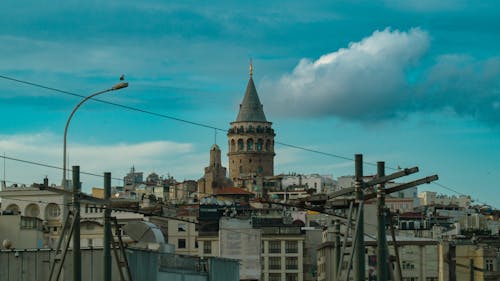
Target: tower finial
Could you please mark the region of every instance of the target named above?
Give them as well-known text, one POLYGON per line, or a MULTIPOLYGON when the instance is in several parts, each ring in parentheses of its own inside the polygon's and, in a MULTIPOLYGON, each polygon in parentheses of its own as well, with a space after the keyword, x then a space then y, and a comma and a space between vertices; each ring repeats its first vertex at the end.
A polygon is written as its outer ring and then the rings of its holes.
POLYGON ((251 79, 253 75, 253 65, 252 58, 250 58, 249 73, 251 79))

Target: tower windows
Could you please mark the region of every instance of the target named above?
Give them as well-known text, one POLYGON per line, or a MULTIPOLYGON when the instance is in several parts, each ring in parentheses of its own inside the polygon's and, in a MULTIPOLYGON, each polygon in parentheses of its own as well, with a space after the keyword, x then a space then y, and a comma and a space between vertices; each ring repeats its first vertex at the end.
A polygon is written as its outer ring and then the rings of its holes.
POLYGON ((271 144, 270 140, 267 140, 266 143, 266 148, 265 146, 266 151, 270 151, 271 144))
POLYGON ((247 142, 247 151, 252 151, 253 149, 253 143, 254 145, 253 139, 248 139, 247 142))
POLYGON ((236 145, 234 139, 231 139, 230 147, 230 151, 233 152, 237 151, 236 150, 236 145))
POLYGON ((244 143, 242 139, 238 139, 238 151, 243 151, 244 149, 244 143))
POLYGON ((258 139, 257 143, 256 144, 256 150, 258 151, 262 151, 263 145, 263 141, 262 139, 258 139))

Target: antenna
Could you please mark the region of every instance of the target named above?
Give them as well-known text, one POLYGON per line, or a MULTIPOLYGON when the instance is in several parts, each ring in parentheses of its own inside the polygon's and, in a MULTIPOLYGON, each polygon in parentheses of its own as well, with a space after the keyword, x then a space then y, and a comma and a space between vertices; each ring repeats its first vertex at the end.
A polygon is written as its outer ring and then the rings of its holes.
POLYGON ((217 129, 214 129, 214 144, 217 144, 217 129))

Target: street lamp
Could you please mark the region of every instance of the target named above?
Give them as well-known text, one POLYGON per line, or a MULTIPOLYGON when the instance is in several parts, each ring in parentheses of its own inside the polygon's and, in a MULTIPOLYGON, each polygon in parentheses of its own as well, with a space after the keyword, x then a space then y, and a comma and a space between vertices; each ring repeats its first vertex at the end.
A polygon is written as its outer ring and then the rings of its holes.
POLYGON ((74 114, 81 105, 88 100, 96 96, 107 92, 119 90, 128 87, 128 83, 126 82, 121 82, 108 89, 95 93, 86 97, 78 103, 72 111, 68 118, 66 123, 64 132, 63 151, 63 179, 62 183, 65 190, 69 189, 68 188, 66 176, 66 159, 67 137, 67 133, 70 122, 74 114))

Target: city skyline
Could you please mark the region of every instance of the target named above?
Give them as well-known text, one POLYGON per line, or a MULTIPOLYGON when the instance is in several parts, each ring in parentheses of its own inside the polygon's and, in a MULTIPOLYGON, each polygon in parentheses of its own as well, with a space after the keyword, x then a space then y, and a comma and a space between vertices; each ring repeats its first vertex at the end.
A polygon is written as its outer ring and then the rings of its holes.
MULTIPOLYGON (((253 58, 255 84, 266 115, 276 132, 275 174, 291 172, 329 174, 335 177, 354 174, 353 154, 362 153, 366 162, 385 161, 390 168, 419 166, 420 172, 414 178, 439 174, 439 185, 427 185, 419 188, 456 196, 447 187, 499 208, 500 200, 494 196, 498 187, 500 147, 500 69, 499 4, 491 0, 478 4, 472 1, 387 1, 289 3, 285 10, 280 2, 235 3, 222 1, 206 7, 195 2, 166 4, 160 1, 91 3, 64 3, 54 8, 31 0, 29 4, 7 3, 1 15, 0 49, 3 55, 0 75, 84 95, 112 87, 123 73, 130 88, 103 95, 100 99, 226 130, 236 118, 249 76, 248 63, 253 58), (284 143, 329 154, 313 153, 277 144, 284 143)), ((216 138, 223 154, 223 165, 227 167, 227 135, 213 129, 89 101, 75 115, 68 133, 69 165, 81 165, 81 170, 99 174, 110 170, 115 178, 121 178, 134 166, 145 173, 170 174, 179 180, 200 178, 209 159, 209 150, 216 138)), ((3 120, 0 133, 0 155, 62 167, 62 134, 67 117, 80 98, 4 79, 0 80, 0 116, 3 120)), ((60 184, 62 171, 6 160, 1 162, 1 178, 14 182, 28 184, 41 181, 46 174, 52 183, 60 184)), ((85 190, 102 185, 102 179, 81 175, 85 190)), ((375 174, 375 166, 366 164, 365 174, 375 174)))

